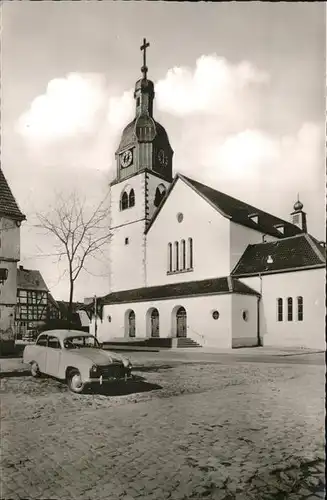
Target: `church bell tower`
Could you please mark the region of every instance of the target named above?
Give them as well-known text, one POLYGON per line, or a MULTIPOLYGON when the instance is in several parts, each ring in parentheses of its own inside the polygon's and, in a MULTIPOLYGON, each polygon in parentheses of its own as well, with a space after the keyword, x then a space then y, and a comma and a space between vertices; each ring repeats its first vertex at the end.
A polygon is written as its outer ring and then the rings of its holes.
POLYGON ((147 78, 148 69, 146 63, 147 50, 150 45, 145 38, 140 48, 143 54, 142 77, 136 82, 134 91, 135 109, 135 118, 124 128, 116 154, 116 176, 110 185, 110 227, 112 235, 110 250, 110 290, 114 291, 138 288, 146 286, 146 241, 145 230, 155 212, 166 194, 168 188, 172 181, 172 167, 173 151, 169 142, 168 136, 163 126, 156 121, 153 116, 153 107, 155 95, 153 82, 147 78))

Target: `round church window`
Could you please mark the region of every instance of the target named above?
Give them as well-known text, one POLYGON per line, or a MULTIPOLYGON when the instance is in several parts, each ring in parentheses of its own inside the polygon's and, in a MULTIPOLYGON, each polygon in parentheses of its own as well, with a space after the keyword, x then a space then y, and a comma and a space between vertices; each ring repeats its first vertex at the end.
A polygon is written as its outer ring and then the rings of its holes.
POLYGON ((177 220, 180 224, 182 222, 184 217, 182 213, 178 213, 177 216, 177 220))
POLYGON ((243 310, 242 315, 244 321, 248 321, 249 315, 248 311, 247 310, 243 310))
POLYGON ((219 318, 219 313, 216 309, 214 312, 213 310, 212 316, 214 320, 218 320, 219 318))

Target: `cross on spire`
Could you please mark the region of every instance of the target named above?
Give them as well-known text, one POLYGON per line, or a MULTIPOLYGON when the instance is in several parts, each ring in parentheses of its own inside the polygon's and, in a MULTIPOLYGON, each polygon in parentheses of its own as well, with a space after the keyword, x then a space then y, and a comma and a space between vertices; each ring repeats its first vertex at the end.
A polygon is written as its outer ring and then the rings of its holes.
POLYGON ((140 50, 143 51, 143 65, 141 69, 141 72, 143 73, 143 77, 146 81, 147 77, 147 73, 148 69, 146 65, 146 50, 150 45, 150 43, 146 41, 146 38, 143 39, 143 44, 141 45, 140 50))

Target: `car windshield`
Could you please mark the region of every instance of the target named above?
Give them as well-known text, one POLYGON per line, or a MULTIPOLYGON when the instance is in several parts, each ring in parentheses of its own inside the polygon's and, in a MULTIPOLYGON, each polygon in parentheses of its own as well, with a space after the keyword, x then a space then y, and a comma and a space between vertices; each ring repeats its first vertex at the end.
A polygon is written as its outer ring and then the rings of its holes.
POLYGON ((69 337, 64 340, 64 347, 67 349, 71 349, 86 348, 84 347, 91 348, 100 348, 99 344, 97 340, 94 336, 90 335, 91 336, 82 335, 80 336, 69 337))

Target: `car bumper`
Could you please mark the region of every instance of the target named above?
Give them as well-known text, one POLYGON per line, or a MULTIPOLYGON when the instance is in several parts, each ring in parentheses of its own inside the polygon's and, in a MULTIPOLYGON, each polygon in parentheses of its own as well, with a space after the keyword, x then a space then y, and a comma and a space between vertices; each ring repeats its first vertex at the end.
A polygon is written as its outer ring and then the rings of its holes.
POLYGON ((97 384, 101 385, 107 383, 127 382, 132 377, 131 374, 125 374, 125 376, 123 377, 107 377, 103 376, 91 378, 90 378, 84 382, 87 384, 97 384))

